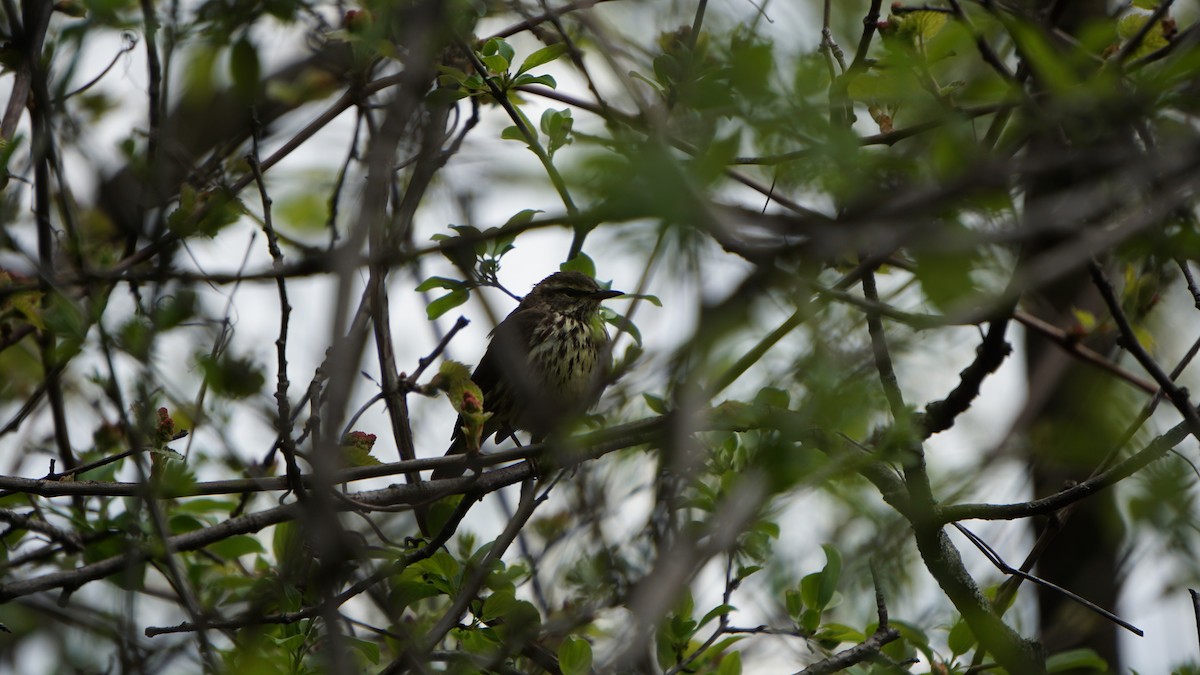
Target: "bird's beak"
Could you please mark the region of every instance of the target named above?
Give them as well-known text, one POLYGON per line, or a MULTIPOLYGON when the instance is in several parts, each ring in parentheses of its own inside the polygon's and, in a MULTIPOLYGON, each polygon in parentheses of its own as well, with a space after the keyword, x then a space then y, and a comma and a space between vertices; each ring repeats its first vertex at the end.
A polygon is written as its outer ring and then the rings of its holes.
POLYGON ((601 301, 621 296, 625 294, 623 291, 611 290, 602 290, 591 293, 590 298, 601 301))

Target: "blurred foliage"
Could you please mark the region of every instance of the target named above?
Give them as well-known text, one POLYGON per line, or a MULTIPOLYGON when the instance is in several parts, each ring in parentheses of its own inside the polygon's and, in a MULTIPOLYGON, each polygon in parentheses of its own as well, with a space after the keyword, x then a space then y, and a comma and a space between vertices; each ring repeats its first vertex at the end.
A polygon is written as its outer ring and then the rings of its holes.
POLYGON ((1082 481, 1117 464, 1122 515, 1110 530, 1149 561, 1165 595, 1199 583, 1193 430, 1170 415, 1193 405, 1182 387, 1154 400, 1155 372, 1107 345, 1142 351, 1169 373, 1192 340, 1185 318, 1200 302, 1189 264, 1200 261, 1195 198, 1200 61, 1192 18, 1141 0, 1069 34, 1021 3, 896 3, 876 17, 865 2, 753 7, 633 3, 227 0, 180 3, 92 0, 20 4, 0 19, 0 84, 13 92, 0 140, 0 455, 7 458, 0 508, 0 670, 62 672, 595 672, 734 673, 805 668, 851 673, 1102 672, 1115 667, 1087 648, 1044 654, 1031 639, 1027 583, 1015 600, 1003 594, 1004 564, 948 539, 947 509, 976 501, 988 535, 1018 540, 1026 521, 989 504, 1015 498, 1000 476, 1039 458, 1071 459, 1082 481), (515 300, 527 253, 549 231, 562 242, 538 273, 572 269, 627 291, 628 304, 601 313, 620 350, 608 396, 581 436, 549 439, 556 461, 485 467, 456 483, 416 484, 412 452, 421 400, 445 392, 472 440, 490 415, 467 366, 442 358, 445 319, 481 298, 515 300), (981 391, 1020 323, 1097 367, 1069 391, 1066 422, 996 431, 1018 392, 981 391), (1116 285, 1116 302, 1044 317, 1045 294, 1091 262, 1116 285), (461 520, 482 499, 504 523, 461 520), (559 464, 512 501, 505 486, 559 464), (275 306, 239 294, 253 284, 273 286, 275 306), (302 149, 316 169, 276 168, 302 149), (243 328, 266 316, 278 336, 243 328), (290 310, 328 310, 290 323, 290 310), (387 426, 364 431, 371 408, 387 426))

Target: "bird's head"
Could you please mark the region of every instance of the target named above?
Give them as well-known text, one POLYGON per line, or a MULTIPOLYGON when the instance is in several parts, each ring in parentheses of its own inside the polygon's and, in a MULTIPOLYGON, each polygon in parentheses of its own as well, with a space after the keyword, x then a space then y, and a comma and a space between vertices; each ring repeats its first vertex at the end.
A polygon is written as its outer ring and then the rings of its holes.
POLYGON ((555 273, 540 281, 523 300, 522 306, 542 305, 552 311, 586 317, 594 313, 603 300, 623 295, 621 291, 602 289, 593 278, 578 272, 568 271, 555 273))

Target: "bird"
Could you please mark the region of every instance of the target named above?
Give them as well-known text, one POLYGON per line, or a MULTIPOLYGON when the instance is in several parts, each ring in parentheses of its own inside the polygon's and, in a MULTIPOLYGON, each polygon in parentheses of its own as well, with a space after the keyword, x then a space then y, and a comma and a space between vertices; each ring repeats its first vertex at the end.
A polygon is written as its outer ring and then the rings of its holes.
MULTIPOLYGON (((494 436, 498 442, 519 430, 529 432, 534 444, 588 411, 597 401, 608 382, 612 366, 612 344, 600 315, 601 301, 624 295, 621 291, 604 289, 592 277, 578 271, 561 271, 550 275, 535 285, 519 304, 492 332, 490 343, 471 377, 483 395, 483 412, 492 414, 483 425, 481 442, 494 436)), ((468 452, 461 415, 456 424, 447 456, 468 452)), ((465 472, 465 466, 439 468, 431 474, 434 479, 459 477, 465 472)))

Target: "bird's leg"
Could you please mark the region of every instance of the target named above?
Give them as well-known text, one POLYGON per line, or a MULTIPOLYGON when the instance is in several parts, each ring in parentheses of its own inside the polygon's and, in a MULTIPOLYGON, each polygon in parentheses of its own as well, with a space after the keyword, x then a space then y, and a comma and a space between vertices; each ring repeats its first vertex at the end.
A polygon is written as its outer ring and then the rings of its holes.
MULTIPOLYGON (((515 436, 515 430, 506 425, 499 433, 503 434, 502 439, 510 439, 519 448, 527 447, 515 436)), ((535 476, 540 476, 541 471, 537 456, 531 456, 528 460, 531 464, 535 476)), ((536 445, 543 442, 545 436, 535 434, 531 434, 530 445, 536 445)))
MULTIPOLYGON (((540 461, 540 456, 545 453, 543 451, 529 458, 533 471, 534 476, 541 478, 542 473, 542 469, 540 461)), ((545 439, 545 435, 540 435, 532 434, 530 440, 530 445, 536 445, 542 443, 545 439)))
MULTIPOLYGON (((495 439, 498 443, 510 438, 518 447, 524 447, 516 436, 516 430, 506 424, 496 432, 495 439)), ((467 468, 477 474, 482 472, 482 464, 481 459, 483 455, 482 451, 475 453, 468 453, 467 460, 467 468)))

